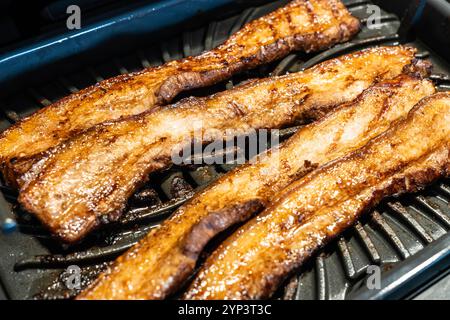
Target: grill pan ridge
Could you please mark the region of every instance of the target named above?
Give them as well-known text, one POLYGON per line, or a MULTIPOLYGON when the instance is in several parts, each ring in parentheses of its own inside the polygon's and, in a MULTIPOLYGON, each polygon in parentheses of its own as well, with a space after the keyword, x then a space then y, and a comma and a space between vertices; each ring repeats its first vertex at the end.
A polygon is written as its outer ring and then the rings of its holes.
MULTIPOLYGON (((411 294, 411 283, 395 281, 412 267, 420 267, 410 278, 418 285, 450 265, 448 250, 450 246, 450 180, 444 179, 418 193, 387 199, 341 236, 330 244, 287 280, 274 297, 280 299, 344 299, 405 297, 411 294), (381 266, 382 286, 380 290, 368 290, 364 283, 371 265, 381 266), (435 264, 426 263, 435 259, 435 264)), ((0 282, 6 298, 27 299, 36 298, 57 299, 73 297, 78 291, 67 289, 65 283, 70 275, 66 268, 75 265, 81 267, 83 288, 112 260, 131 246, 194 194, 195 190, 201 188, 233 168, 234 164, 176 167, 152 175, 151 182, 136 192, 130 200, 129 209, 118 222, 107 225, 91 234, 80 244, 70 247, 59 244, 28 214, 17 207, 15 192, 1 184, 0 206, 2 219, 13 218, 17 223, 16 230, 9 231, 4 227, 0 236, 0 282)), ((187 31, 178 36, 95 66, 88 66, 83 70, 57 78, 40 86, 25 88, 19 93, 1 101, 0 130, 5 128, 30 113, 66 95, 106 78, 202 52, 218 45, 247 22, 273 10, 289 1, 276 1, 262 5, 249 7, 239 13, 217 21, 210 21, 203 27, 187 31)), ((380 29, 370 29, 365 25, 370 15, 368 7, 373 2, 361 0, 343 1, 352 13, 362 21, 363 29, 353 40, 315 55, 298 53, 292 54, 281 60, 238 75, 227 81, 209 88, 196 90, 187 94, 204 95, 230 88, 248 79, 299 71, 327 59, 352 51, 379 44, 397 44, 402 40, 397 32, 401 22, 396 15, 382 10, 380 29)), ((429 58, 435 66, 432 77, 440 91, 450 90, 450 65, 419 39, 407 43, 418 48, 418 58, 429 58)), ((298 128, 288 128, 280 131, 281 140, 289 137, 298 128)))

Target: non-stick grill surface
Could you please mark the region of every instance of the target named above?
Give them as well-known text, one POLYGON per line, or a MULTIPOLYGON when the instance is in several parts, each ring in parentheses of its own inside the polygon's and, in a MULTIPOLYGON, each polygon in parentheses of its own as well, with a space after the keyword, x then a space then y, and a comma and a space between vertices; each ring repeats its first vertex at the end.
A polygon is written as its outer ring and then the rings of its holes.
MULTIPOLYGON (((221 165, 178 167, 152 175, 151 182, 138 191, 130 200, 129 209, 119 222, 105 226, 74 247, 66 247, 53 240, 34 218, 17 208, 14 193, 6 187, 1 187, 3 196, 0 205, 5 217, 14 218, 18 224, 17 230, 0 234, 0 249, 2 253, 0 264, 0 280, 8 297, 18 299, 34 298, 66 298, 75 295, 77 290, 68 290, 64 284, 69 274, 65 269, 73 264, 82 268, 82 286, 87 285, 106 264, 132 245, 194 194, 195 189, 203 187, 232 168, 233 164, 221 165)), ((417 194, 388 199, 320 253, 290 278, 277 294, 276 298, 295 299, 343 299, 360 287, 367 275, 367 268, 372 265, 381 266, 382 270, 394 269, 406 259, 426 249, 438 239, 447 236, 450 229, 450 181, 442 180, 417 194)), ((20 93, 0 102, 3 115, 0 124, 0 129, 5 128, 26 115, 66 95, 106 78, 202 52, 218 45, 247 22, 265 14, 288 1, 276 1, 266 5, 249 8, 238 14, 219 21, 213 21, 201 28, 188 31, 165 42, 151 46, 96 66, 89 66, 84 70, 58 78, 39 87, 25 89, 20 93)), ((239 75, 230 80, 207 89, 197 90, 188 94, 203 95, 227 89, 247 79, 298 71, 322 61, 358 49, 379 44, 398 44, 397 30, 400 24, 399 19, 393 14, 382 11, 380 29, 368 29, 365 25, 370 13, 367 9, 370 1, 350 0, 345 1, 352 13, 363 21, 364 28, 351 42, 337 46, 318 55, 292 54, 282 60, 239 75)), ((409 43, 419 49, 418 57, 431 59, 435 67, 433 75, 440 90, 449 90, 450 66, 423 44, 420 40, 409 43)), ((282 138, 287 138, 295 131, 295 127, 281 131, 282 138)))

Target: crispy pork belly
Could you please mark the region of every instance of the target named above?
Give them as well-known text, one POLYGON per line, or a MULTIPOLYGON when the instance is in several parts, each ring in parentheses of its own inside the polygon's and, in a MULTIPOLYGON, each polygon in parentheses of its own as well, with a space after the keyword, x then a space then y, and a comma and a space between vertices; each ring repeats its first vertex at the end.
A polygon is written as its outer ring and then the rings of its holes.
POLYGON ((255 213, 267 206, 273 196, 294 180, 299 178, 315 168, 350 151, 363 145, 370 139, 386 130, 392 122, 403 116, 422 98, 434 92, 434 86, 428 81, 402 75, 394 79, 381 82, 364 91, 355 101, 341 105, 334 112, 320 120, 301 129, 280 147, 261 155, 256 162, 239 167, 220 178, 205 190, 198 194, 158 228, 153 231, 137 245, 117 260, 112 267, 104 274, 86 291, 79 297, 90 299, 136 299, 163 298, 180 287, 192 273, 200 253, 205 245, 217 234, 232 225, 250 218, 255 213))
POLYGON ((229 238, 212 254, 196 277, 185 295, 186 299, 257 299, 269 297, 289 274, 298 267, 318 249, 357 221, 360 215, 374 206, 384 197, 405 192, 412 192, 417 190, 439 178, 450 174, 450 93, 441 93, 423 99, 411 111, 407 118, 394 124, 388 131, 372 140, 365 146, 341 158, 327 164, 294 183, 265 211, 242 227, 229 238))
POLYGON ((140 113, 150 109, 154 106, 166 103, 182 91, 210 85, 221 81, 243 70, 281 58, 293 50, 312 51, 324 49, 340 42, 346 41, 359 30, 359 21, 351 15, 339 0, 294 0, 285 6, 263 17, 249 23, 220 46, 201 55, 167 63, 162 66, 147 68, 142 71, 123 75, 103 81, 60 100, 40 110, 12 126, 0 135, 0 163, 6 166, 5 176, 9 183, 15 186, 15 175, 25 170, 33 163, 36 156, 78 132, 82 131, 102 122, 140 113))
POLYGON ((399 74, 413 60, 413 50, 405 47, 382 47, 364 50, 322 63, 306 71, 279 77, 258 80, 206 98, 188 98, 174 105, 127 118, 95 126, 84 133, 70 139, 49 151, 22 177, 19 201, 25 209, 33 213, 54 233, 64 240, 70 242, 76 241, 101 222, 117 219, 125 208, 129 197, 147 178, 150 172, 166 168, 172 164, 172 155, 176 154, 202 131, 204 144, 224 137, 231 131, 237 135, 245 134, 261 128, 279 128, 303 121, 319 118, 341 103, 352 100, 375 81, 385 78, 391 78, 399 74))

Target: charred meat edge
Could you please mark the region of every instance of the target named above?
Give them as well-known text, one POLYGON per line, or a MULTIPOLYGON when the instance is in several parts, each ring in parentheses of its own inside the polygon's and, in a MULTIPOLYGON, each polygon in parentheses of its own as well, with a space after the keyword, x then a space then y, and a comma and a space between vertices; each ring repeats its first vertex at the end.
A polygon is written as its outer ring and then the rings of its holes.
POLYGON ((93 285, 80 296, 84 298, 95 299, 162 298, 177 289, 193 270, 199 255, 205 245, 218 233, 260 211, 271 201, 273 196, 288 184, 313 170, 319 165, 342 155, 348 151, 361 146, 371 138, 387 129, 391 122, 405 115, 418 100, 436 91, 428 80, 418 80, 405 75, 399 75, 396 79, 381 82, 366 90, 353 102, 342 105, 327 117, 300 130, 277 150, 271 150, 261 156, 256 163, 242 166, 225 175, 178 210, 161 228, 154 231, 137 246, 116 261, 115 265, 93 285), (147 257, 155 260, 139 273, 126 272, 131 265, 142 265, 147 257), (345 129, 350 130, 357 124, 364 128, 351 138, 345 138, 344 142, 339 138, 347 134, 345 129), (138 287, 140 279, 157 282, 156 286, 138 287), (125 288, 133 282, 137 286, 134 291, 125 288), (164 251, 157 249, 158 243, 167 245, 164 251), (279 168, 272 166, 277 160, 280 164, 279 168), (362 124, 361 117, 367 122, 362 124), (333 131, 333 137, 327 137, 333 131), (152 274, 151 267, 156 270, 152 274))
POLYGON ((203 138, 204 143, 222 138, 228 129, 243 135, 253 129, 285 127, 300 121, 320 118, 335 108, 338 104, 350 101, 374 82, 401 74, 404 67, 413 62, 414 49, 405 47, 380 47, 360 51, 327 61, 305 71, 280 77, 263 79, 205 98, 188 98, 176 104, 154 112, 150 112, 96 126, 47 152, 23 177, 23 182, 18 201, 25 209, 34 214, 54 233, 67 242, 75 242, 102 222, 116 220, 122 213, 131 194, 144 183, 150 172, 166 168, 172 164, 172 154, 182 148, 195 133, 195 123, 205 123, 205 132, 210 132, 209 136, 203 138))
POLYGON ((396 194, 415 191, 438 179, 449 175, 450 127, 450 93, 440 93, 422 99, 410 112, 407 118, 393 124, 389 130, 370 141, 367 145, 339 159, 332 161, 289 186, 268 209, 242 227, 226 240, 219 247, 207 260, 185 295, 186 299, 255 299, 268 298, 288 275, 297 268, 318 249, 356 222, 359 216, 377 204, 384 197, 396 194))

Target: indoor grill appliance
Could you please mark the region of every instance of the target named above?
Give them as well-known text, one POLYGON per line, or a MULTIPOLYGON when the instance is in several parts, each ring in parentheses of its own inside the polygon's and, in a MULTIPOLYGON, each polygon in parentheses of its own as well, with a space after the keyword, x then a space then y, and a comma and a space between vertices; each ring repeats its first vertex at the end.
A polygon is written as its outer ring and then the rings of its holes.
MULTIPOLYGON (((0 56, 0 79, 2 90, 0 100, 0 126, 2 130, 27 115, 69 94, 107 78, 202 52, 220 44, 244 24, 283 5, 288 1, 188 0, 142 1, 135 6, 102 14, 101 19, 92 19, 80 30, 67 31, 19 46, 0 56)), ((448 277, 450 262, 450 181, 444 178, 419 193, 386 199, 345 233, 322 250, 287 281, 274 297, 278 299, 373 299, 412 298, 448 277), (381 289, 370 290, 364 284, 371 265, 379 266, 381 271, 381 289)), ((130 247, 192 196, 195 192, 234 167, 232 163, 221 165, 204 165, 176 167, 152 175, 150 181, 131 197, 127 213, 117 222, 104 226, 75 246, 66 246, 53 239, 32 216, 18 208, 14 191, 1 184, 0 207, 0 298, 21 299, 45 298, 60 299, 73 297, 78 290, 69 290, 65 284, 71 273, 69 266, 80 266, 82 275, 82 288, 92 281, 107 264, 130 247)), ((317 54, 293 53, 281 60, 238 75, 229 80, 205 89, 198 89, 179 96, 205 95, 231 88, 246 79, 299 71, 331 58, 356 50, 376 45, 407 44, 418 48, 417 58, 430 59, 434 65, 432 77, 439 91, 450 90, 450 3, 444 0, 389 1, 343 0, 347 7, 362 23, 362 30, 354 39, 317 54), (372 5, 381 7, 380 28, 368 28, 372 5)), ((297 128, 281 129, 281 139, 289 137, 297 128)))

